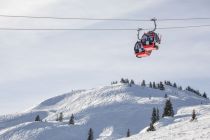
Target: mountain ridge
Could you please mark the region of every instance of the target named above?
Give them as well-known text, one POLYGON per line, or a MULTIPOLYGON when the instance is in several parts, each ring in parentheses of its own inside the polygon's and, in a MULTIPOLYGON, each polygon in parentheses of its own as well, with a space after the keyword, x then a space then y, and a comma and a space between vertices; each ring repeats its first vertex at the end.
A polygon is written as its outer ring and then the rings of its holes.
POLYGON ((17 140, 18 137, 22 136, 21 139, 24 140, 28 139, 35 140, 41 140, 53 136, 51 139, 56 140, 64 140, 69 139, 79 140, 86 139, 89 128, 94 129, 94 137, 97 139, 116 139, 125 137, 127 129, 131 129, 131 133, 136 135, 142 130, 149 125, 152 111, 152 107, 160 108, 160 114, 162 114, 164 103, 169 97, 172 102, 175 112, 181 108, 186 107, 203 104, 209 104, 209 100, 197 95, 192 92, 183 90, 166 85, 165 86, 165 90, 160 90, 134 84, 122 84, 120 83, 107 86, 103 86, 86 90, 80 90, 74 91, 45 100, 35 107, 26 112, 14 115, 14 117, 9 116, 0 117, 0 139, 5 139, 17 140), (75 125, 68 125, 69 118, 73 113, 75 117, 75 125), (62 111, 64 118, 64 122, 57 122, 56 118, 62 111), (36 115, 40 115, 43 122, 34 122, 36 115), (164 98, 167 93, 168 98, 164 98))

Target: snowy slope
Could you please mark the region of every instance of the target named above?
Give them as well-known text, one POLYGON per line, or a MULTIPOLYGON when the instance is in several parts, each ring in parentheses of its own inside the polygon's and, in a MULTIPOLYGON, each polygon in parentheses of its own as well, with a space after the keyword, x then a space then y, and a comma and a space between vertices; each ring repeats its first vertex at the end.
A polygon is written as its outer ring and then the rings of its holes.
POLYGON ((210 105, 197 105, 199 106, 185 107, 180 109, 174 117, 175 118, 164 118, 159 121, 161 122, 156 123, 155 126, 157 130, 153 132, 146 132, 146 128, 136 135, 134 135, 128 138, 123 138, 119 140, 140 140, 138 139, 145 140, 195 140, 209 140, 210 138, 210 105), (197 113, 197 121, 190 121, 193 108, 194 109, 195 109, 197 113))
MULTIPOLYGON (((10 139, 11 140, 44 140, 48 139, 55 140, 65 140, 69 139, 74 140, 82 140, 87 139, 87 134, 90 127, 94 130, 94 138, 96 139, 103 140, 116 139, 125 137, 128 128, 131 130, 132 134, 136 134, 137 138, 140 131, 149 125, 152 109, 154 107, 158 107, 161 115, 165 100, 164 95, 167 93, 173 104, 175 112, 179 110, 177 116, 182 112, 178 109, 189 106, 202 104, 208 104, 209 101, 190 92, 186 91, 181 91, 175 88, 166 86, 166 90, 162 91, 157 89, 153 89, 136 85, 131 86, 119 84, 115 85, 100 87, 87 90, 83 90, 73 91, 69 93, 49 99, 41 103, 37 106, 29 111, 19 114, 0 116, 0 140, 10 139), (64 122, 55 122, 56 116, 62 111, 64 115, 64 122), (72 113, 75 117, 75 125, 70 126, 67 124, 72 113), (39 115, 45 122, 34 122, 35 115, 39 115)), ((177 120, 169 120, 171 123, 177 120)))

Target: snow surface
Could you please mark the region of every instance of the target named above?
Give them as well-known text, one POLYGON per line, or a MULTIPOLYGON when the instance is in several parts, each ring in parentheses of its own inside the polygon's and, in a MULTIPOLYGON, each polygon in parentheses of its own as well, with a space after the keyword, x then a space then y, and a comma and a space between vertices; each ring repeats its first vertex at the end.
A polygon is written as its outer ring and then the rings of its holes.
POLYGON ((160 122, 156 123, 155 126, 157 130, 152 132, 146 132, 146 128, 140 132, 141 133, 135 135, 128 138, 123 138, 119 140, 155 140, 202 140, 210 140, 210 105, 199 105, 197 106, 187 107, 181 108, 175 116, 174 118, 169 117, 161 119, 160 122), (197 112, 197 120, 193 121, 191 121, 191 117, 192 111, 194 108, 197 112))
POLYGON ((181 91, 175 88, 167 86, 165 91, 134 85, 130 86, 125 84, 117 84, 115 85, 106 86, 85 90, 79 90, 48 99, 32 109, 23 113, 0 116, 0 140, 44 140, 48 139, 53 140, 83 140, 87 139, 88 129, 92 128, 94 132, 94 138, 98 140, 110 140, 124 138, 128 129, 129 128, 133 136, 124 139, 181 139, 191 139, 195 138, 202 139, 210 139, 210 110, 210 106, 204 104, 209 104, 209 100, 203 98, 187 91, 181 91), (145 132, 146 129, 150 122, 150 119, 153 107, 159 108, 161 115, 166 98, 164 97, 166 93, 171 100, 176 114, 174 118, 162 118, 156 125, 157 131, 153 132, 145 132), (198 122, 189 122, 193 108, 198 112, 198 122), (64 116, 64 122, 56 122, 55 119, 60 112, 63 112, 64 116), (75 125, 68 125, 68 121, 72 113, 75 117, 75 125), (40 115, 44 122, 34 122, 36 115, 40 115), (194 132, 201 132, 202 129, 202 133, 198 134, 194 132))

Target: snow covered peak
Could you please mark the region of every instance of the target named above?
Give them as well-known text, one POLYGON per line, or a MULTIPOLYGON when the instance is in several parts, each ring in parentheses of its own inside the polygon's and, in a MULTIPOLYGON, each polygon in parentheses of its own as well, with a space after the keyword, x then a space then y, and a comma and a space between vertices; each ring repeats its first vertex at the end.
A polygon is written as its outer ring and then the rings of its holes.
POLYGON ((87 135, 89 128, 93 128, 95 139, 118 139, 126 136, 126 132, 128 128, 131 130, 132 134, 136 134, 149 125, 151 115, 153 107, 159 108, 161 114, 166 100, 165 95, 170 99, 173 105, 175 113, 183 107, 194 106, 192 105, 208 104, 209 100, 190 92, 177 89, 170 86, 165 86, 165 90, 155 89, 138 85, 120 84, 116 84, 108 86, 100 87, 87 90, 79 90, 51 98, 41 103, 29 111, 21 114, 15 115, 13 117, 9 116, 4 116, 0 117, 0 139, 8 138, 12 140, 21 135, 23 140, 29 139, 32 140, 43 140, 50 137, 55 140, 65 140, 69 139, 76 140, 80 140, 87 139, 87 135), (73 113, 75 117, 75 125, 68 125, 68 121, 73 113), (63 113, 64 121, 60 122, 55 121, 58 116, 61 112, 63 113), (37 114, 39 115, 43 121, 38 123, 33 121, 37 114))

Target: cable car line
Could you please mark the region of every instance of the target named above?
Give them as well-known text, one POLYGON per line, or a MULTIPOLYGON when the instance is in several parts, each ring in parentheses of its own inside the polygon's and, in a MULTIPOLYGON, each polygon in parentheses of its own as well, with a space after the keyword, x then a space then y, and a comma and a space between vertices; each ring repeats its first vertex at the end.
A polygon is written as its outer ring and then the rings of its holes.
POLYGON ((65 20, 96 20, 101 21, 99 20, 108 21, 149 21, 151 20, 143 19, 128 19, 112 18, 91 18, 75 17, 60 17, 44 16, 31 16, 15 15, 0 15, 0 17, 15 18, 29 18, 34 19, 32 18, 37 19, 50 19, 65 20))
MULTIPOLYGON (((131 31, 135 30, 135 31, 139 29, 135 28, 2 28, 4 27, 0 28, 0 30, 18 31, 24 30, 27 31, 131 31)), ((155 29, 161 30, 178 29, 182 29, 195 28, 206 27, 210 27, 210 23, 209 25, 194 25, 184 26, 180 26, 164 27, 159 27, 155 29)), ((140 29, 143 30, 151 30, 148 28, 149 29, 144 28, 140 29)))
MULTIPOLYGON (((62 17, 46 16, 35 16, 19 15, 8 15, 0 14, 0 17, 13 18, 21 18, 38 19, 47 19, 64 20, 87 20, 104 21, 137 21, 135 22, 140 21, 152 21, 149 19, 140 19, 118 18, 90 18, 86 17, 88 18, 82 17, 62 17)), ((161 18, 156 20, 158 21, 179 21, 196 20, 210 20, 210 17, 195 17, 191 18, 161 18)))
POLYGON ((156 28, 160 30, 164 30, 167 29, 165 30, 170 29, 182 29, 193 28, 206 27, 210 27, 210 25, 191 25, 187 26, 181 26, 167 27, 162 27, 156 28))
POLYGON ((13 31, 18 30, 16 31, 21 30, 26 30, 27 32, 27 30, 31 31, 29 30, 34 31, 122 31, 137 30, 135 29, 131 29, 133 28, 128 29, 122 28, 117 29, 113 28, 89 28, 91 29, 83 28, 0 28, 0 30, 15 30, 13 31))
POLYGON ((159 21, 181 21, 194 20, 210 20, 210 17, 199 17, 201 18, 198 17, 196 18, 173 18, 175 19, 171 18, 160 19, 156 19, 159 21))

